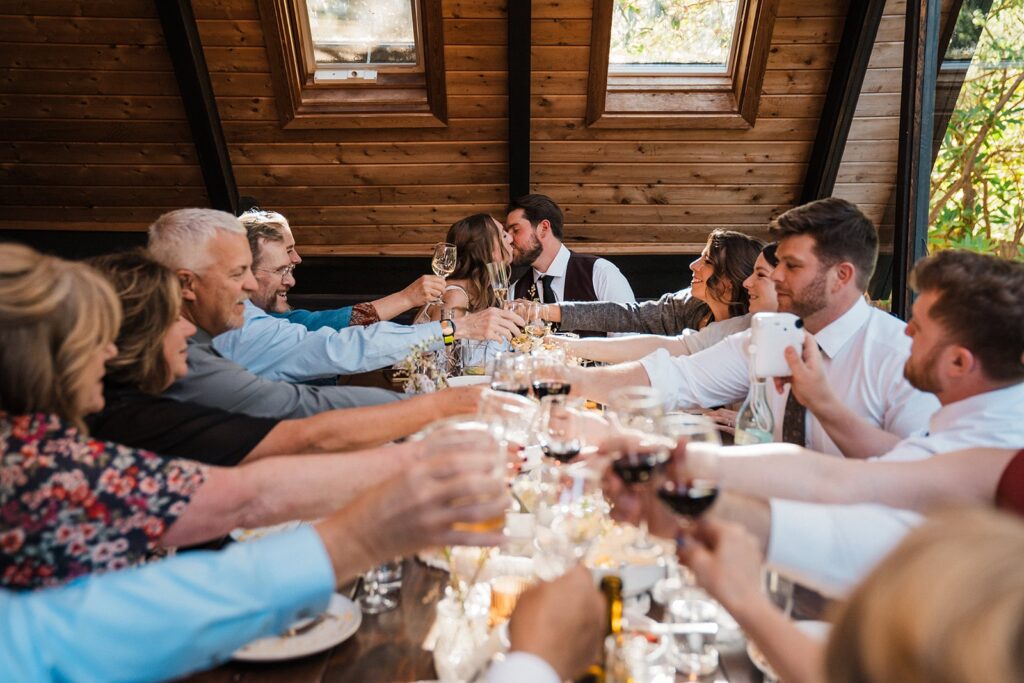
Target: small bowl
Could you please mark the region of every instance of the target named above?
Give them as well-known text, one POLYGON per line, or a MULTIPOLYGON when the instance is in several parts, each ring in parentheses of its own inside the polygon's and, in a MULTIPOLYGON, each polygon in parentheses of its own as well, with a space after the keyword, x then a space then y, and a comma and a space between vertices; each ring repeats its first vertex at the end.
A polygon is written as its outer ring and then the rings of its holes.
POLYGON ((453 387, 471 386, 481 384, 490 384, 491 378, 489 375, 466 375, 446 378, 448 386, 453 387))

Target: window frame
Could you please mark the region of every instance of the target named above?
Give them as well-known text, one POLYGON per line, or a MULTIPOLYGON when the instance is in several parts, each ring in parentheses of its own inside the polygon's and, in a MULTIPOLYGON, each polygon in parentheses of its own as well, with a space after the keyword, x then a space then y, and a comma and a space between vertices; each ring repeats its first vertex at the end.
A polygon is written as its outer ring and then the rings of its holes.
POLYGON ((419 65, 353 65, 352 70, 377 72, 377 79, 316 80, 317 69, 305 0, 259 0, 259 6, 282 128, 398 128, 447 126, 447 109, 443 47, 443 20, 440 0, 415 0, 413 12, 419 65))
POLYGON ((726 70, 702 74, 697 70, 681 73, 631 73, 609 74, 611 28, 614 0, 594 0, 587 100, 586 124, 593 127, 709 128, 750 129, 756 120, 779 0, 739 0, 736 29, 726 70))

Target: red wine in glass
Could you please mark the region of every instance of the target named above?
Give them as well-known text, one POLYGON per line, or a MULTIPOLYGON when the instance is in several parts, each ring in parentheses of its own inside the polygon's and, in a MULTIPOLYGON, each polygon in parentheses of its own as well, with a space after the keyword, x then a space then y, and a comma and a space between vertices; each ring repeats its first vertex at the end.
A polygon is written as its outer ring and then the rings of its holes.
POLYGON ((497 391, 502 391, 517 394, 524 397, 528 397, 530 392, 530 386, 523 384, 517 384, 501 382, 491 382, 491 389, 497 391))
POLYGON ((621 454, 612 464, 613 471, 627 484, 640 484, 645 483, 653 477, 658 468, 663 466, 667 459, 667 451, 662 449, 638 452, 634 451, 621 454))
POLYGON ((715 483, 696 480, 687 484, 679 484, 670 481, 666 482, 657 492, 658 497, 676 513, 682 516, 695 518, 700 516, 709 509, 717 498, 718 489, 715 483))
POLYGON ((568 395, 571 390, 571 383, 561 381, 539 380, 532 383, 534 394, 538 400, 542 400, 545 396, 552 395, 568 395))
POLYGON ((542 449, 545 455, 554 459, 561 463, 569 463, 579 454, 581 449, 579 444, 574 442, 563 444, 551 443, 542 445, 542 449))

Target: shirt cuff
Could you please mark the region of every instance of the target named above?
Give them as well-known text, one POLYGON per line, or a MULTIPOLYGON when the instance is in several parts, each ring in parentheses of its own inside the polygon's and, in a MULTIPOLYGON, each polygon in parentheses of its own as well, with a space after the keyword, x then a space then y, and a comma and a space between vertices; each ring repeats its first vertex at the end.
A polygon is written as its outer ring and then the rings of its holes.
POLYGON ((442 326, 440 321, 431 322, 411 326, 416 335, 416 343, 429 343, 429 350, 444 350, 443 333, 442 326))
POLYGON ((512 652, 506 656, 504 660, 496 663, 489 670, 487 676, 487 683, 520 683, 527 681, 534 683, 560 683, 557 673, 545 660, 533 654, 521 652, 512 652))
POLYGON ((772 499, 770 503, 771 511, 770 533, 766 563, 787 576, 832 598, 843 598, 887 554, 898 544, 909 530, 921 522, 922 517, 916 513, 874 504, 844 505, 826 505, 797 501, 772 499))
POLYGON ((265 595, 273 596, 273 603, 280 609, 275 616, 279 622, 278 632, 300 619, 314 616, 326 609, 336 584, 333 566, 320 537, 312 527, 304 525, 294 531, 270 535, 258 540, 234 545, 231 549, 250 555, 251 566, 258 567, 265 595))

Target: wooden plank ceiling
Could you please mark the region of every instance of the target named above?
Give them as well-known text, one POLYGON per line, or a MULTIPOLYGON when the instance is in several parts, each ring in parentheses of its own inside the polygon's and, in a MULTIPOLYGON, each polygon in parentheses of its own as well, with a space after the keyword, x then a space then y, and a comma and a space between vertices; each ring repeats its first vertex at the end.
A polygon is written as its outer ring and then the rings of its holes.
MULTIPOLYGON (((506 0, 443 0, 449 127, 441 129, 281 130, 256 0, 194 0, 193 4, 240 192, 288 215, 307 254, 421 254, 455 220, 474 211, 501 213, 507 194, 506 0)), ((749 131, 588 129, 584 124, 592 0, 533 0, 532 190, 552 195, 566 210, 568 239, 598 253, 667 253, 693 251, 711 228, 723 226, 763 235, 769 219, 792 205, 799 193, 846 11, 845 1, 781 0, 757 123, 749 131)), ((142 230, 157 214, 175 207, 205 205, 206 196, 153 0, 0 0, 0 62, 6 67, 0 75, 0 203, 0 228, 142 230)), ((902 1, 887 7, 836 190, 880 217, 892 188, 902 40, 902 1)))

